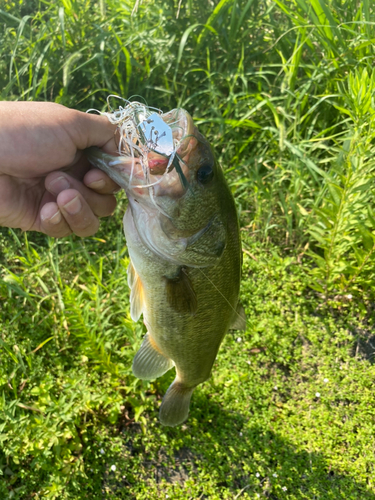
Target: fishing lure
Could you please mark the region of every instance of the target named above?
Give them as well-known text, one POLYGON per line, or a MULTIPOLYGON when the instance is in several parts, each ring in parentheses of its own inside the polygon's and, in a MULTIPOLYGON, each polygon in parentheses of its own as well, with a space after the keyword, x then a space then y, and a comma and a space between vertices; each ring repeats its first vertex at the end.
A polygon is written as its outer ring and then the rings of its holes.
POLYGON ((130 101, 115 95, 108 95, 107 102, 110 112, 102 112, 91 109, 87 111, 95 111, 107 117, 111 123, 116 124, 119 137, 118 152, 120 156, 125 156, 139 159, 144 173, 148 183, 141 186, 132 185, 133 175, 130 176, 130 187, 152 188, 156 184, 161 182, 161 177, 152 184, 150 180, 150 170, 148 164, 148 155, 151 151, 168 159, 168 163, 163 175, 168 174, 174 167, 184 188, 188 188, 189 184, 180 166, 180 162, 184 163, 177 151, 181 144, 188 136, 178 137, 181 133, 176 116, 170 115, 167 124, 163 119, 161 110, 136 101, 130 101), (124 101, 127 105, 113 109, 110 103, 110 98, 115 98, 124 101))

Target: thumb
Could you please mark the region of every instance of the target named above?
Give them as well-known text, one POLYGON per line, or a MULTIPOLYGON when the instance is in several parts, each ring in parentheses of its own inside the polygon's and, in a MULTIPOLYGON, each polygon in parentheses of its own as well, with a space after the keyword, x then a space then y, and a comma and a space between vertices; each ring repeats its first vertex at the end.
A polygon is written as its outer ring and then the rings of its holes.
POLYGON ((106 116, 86 113, 74 110, 69 110, 75 115, 71 125, 72 127, 70 134, 76 145, 77 149, 82 150, 92 146, 96 146, 104 149, 106 152, 114 154, 117 150, 115 139, 115 135, 117 128, 117 126, 111 123, 106 116))

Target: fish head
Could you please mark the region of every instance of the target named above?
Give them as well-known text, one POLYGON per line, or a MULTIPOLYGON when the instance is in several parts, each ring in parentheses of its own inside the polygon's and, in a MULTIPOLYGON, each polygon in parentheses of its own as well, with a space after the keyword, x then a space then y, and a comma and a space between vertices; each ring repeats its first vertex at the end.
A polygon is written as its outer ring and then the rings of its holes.
POLYGON ((154 151, 148 154, 148 168, 147 176, 141 166, 133 169, 133 180, 129 183, 127 191, 136 224, 143 240, 157 253, 167 260, 183 265, 202 267, 216 263, 225 248, 227 215, 224 210, 228 199, 231 195, 225 181, 222 171, 215 158, 212 148, 207 140, 198 130, 188 112, 181 108, 162 115, 164 122, 172 125, 174 142, 178 145, 172 162, 170 157, 165 157, 154 151))
MULTIPOLYGON (((174 149, 171 155, 167 143, 161 145, 152 139, 152 126, 144 130, 144 139, 153 144, 153 148, 148 151, 146 158, 127 159, 122 157, 112 157, 103 170, 125 189, 130 204, 135 226, 143 242, 158 255, 176 264, 203 267, 217 262, 224 250, 227 236, 227 206, 233 199, 225 180, 223 173, 214 156, 212 148, 207 140, 198 130, 188 112, 182 109, 175 109, 160 116, 165 124, 172 130, 174 149)), ((158 124, 160 133, 163 127, 158 124)), ((97 166, 101 167, 97 162, 93 162, 97 166)))

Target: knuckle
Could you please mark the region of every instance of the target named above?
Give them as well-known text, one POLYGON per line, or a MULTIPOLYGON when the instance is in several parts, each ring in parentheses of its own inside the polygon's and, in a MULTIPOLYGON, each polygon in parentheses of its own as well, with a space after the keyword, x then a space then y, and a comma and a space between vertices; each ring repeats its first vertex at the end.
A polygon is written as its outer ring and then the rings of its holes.
POLYGON ((97 225, 93 225, 88 227, 84 229, 79 229, 81 230, 74 231, 77 236, 84 237, 92 236, 93 235, 98 231, 99 227, 99 222, 97 225))
POLYGON ((71 234, 72 232, 68 225, 63 221, 56 225, 48 221, 44 221, 42 225, 42 231, 49 236, 57 238, 65 237, 71 234))
POLYGON ((105 217, 111 215, 114 211, 116 207, 117 203, 117 202, 116 198, 112 195, 110 195, 106 197, 106 203, 101 204, 103 205, 99 207, 100 213, 96 214, 101 217, 105 217))
POLYGON ((75 234, 81 237, 84 237, 92 235, 96 233, 99 228, 100 224, 99 220, 96 216, 93 216, 85 218, 83 220, 79 221, 79 224, 73 225, 75 224, 70 224, 72 229, 75 234))

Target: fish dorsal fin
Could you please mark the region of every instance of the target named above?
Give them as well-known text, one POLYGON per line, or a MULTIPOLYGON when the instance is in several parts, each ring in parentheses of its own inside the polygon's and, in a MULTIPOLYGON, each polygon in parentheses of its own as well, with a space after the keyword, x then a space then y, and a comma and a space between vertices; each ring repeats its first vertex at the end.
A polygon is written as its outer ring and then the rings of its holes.
POLYGON ((131 261, 127 270, 128 284, 131 289, 130 298, 130 313, 132 320, 136 322, 140 317, 143 311, 144 303, 144 295, 142 283, 131 261))
POLYGON ((158 350, 154 341, 148 332, 147 333, 139 350, 134 358, 132 368, 133 374, 138 378, 146 380, 157 378, 161 376, 169 370, 174 364, 172 360, 165 356, 158 350))
POLYGON ((166 282, 167 300, 168 304, 173 308, 173 310, 179 313, 183 313, 193 315, 196 313, 198 305, 197 298, 191 281, 185 269, 182 267, 176 277, 170 278, 165 277, 166 282))
POLYGON ((233 316, 232 321, 229 327, 229 329, 236 330, 241 330, 245 331, 246 329, 246 316, 245 311, 243 307, 240 303, 238 303, 235 314, 233 316))

